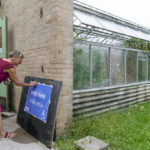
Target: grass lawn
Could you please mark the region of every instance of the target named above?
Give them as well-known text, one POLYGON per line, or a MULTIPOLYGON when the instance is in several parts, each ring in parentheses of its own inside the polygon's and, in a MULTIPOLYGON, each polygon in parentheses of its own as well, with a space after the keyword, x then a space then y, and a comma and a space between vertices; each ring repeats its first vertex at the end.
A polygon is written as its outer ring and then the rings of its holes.
POLYGON ((73 143, 74 141, 85 137, 91 135, 89 136, 94 136, 102 140, 107 143, 109 143, 109 147, 108 150, 150 150, 150 101, 130 106, 123 111, 119 112, 115 111, 88 118, 82 120, 74 121, 69 136, 65 137, 62 137, 56 141, 56 147, 60 148, 60 150, 77 150, 77 148, 73 143))

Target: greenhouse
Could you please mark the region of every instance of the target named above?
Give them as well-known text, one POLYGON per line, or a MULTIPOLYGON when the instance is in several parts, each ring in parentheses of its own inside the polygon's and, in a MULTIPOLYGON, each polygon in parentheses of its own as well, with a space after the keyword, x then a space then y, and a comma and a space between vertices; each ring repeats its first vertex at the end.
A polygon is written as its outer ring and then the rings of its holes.
POLYGON ((87 116, 119 108, 123 108, 131 104, 145 100, 149 98, 150 68, 150 60, 148 51, 150 47, 150 29, 146 28, 142 26, 95 8, 87 5, 78 1, 74 1, 74 62, 73 71, 74 69, 73 78, 73 90, 74 117, 79 116, 81 113, 87 116))

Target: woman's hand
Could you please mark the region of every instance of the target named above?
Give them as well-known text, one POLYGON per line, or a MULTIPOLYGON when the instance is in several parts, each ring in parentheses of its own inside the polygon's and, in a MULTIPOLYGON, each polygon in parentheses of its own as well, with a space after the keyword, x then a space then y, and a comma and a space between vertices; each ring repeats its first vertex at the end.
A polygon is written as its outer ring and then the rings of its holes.
POLYGON ((31 82, 29 86, 36 86, 37 85, 37 81, 33 81, 32 84, 31 82))
POLYGON ((7 87, 10 83, 10 80, 8 79, 7 78, 4 82, 4 83, 7 87))

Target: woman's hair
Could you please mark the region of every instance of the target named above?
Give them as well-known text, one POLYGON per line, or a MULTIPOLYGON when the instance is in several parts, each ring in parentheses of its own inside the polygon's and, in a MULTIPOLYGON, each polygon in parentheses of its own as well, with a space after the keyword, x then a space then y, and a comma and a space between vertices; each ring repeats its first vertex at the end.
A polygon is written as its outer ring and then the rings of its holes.
POLYGON ((13 51, 11 52, 10 52, 9 56, 10 58, 14 57, 19 58, 24 58, 24 57, 23 53, 22 53, 18 51, 13 51))

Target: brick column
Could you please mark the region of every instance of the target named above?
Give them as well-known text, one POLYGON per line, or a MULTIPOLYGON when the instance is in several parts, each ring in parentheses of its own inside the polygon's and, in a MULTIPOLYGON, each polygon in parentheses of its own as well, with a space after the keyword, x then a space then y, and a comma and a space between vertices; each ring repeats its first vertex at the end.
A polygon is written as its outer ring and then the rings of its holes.
POLYGON ((55 47, 53 56, 50 57, 53 58, 55 63, 53 64, 59 74, 59 75, 58 79, 63 81, 63 86, 61 95, 60 100, 59 107, 57 115, 56 130, 57 135, 61 135, 71 124, 72 118, 72 100, 73 72, 73 28, 72 30, 73 24, 73 1, 71 0, 55 0, 55 7, 53 8, 54 20, 55 32, 54 36, 55 40, 55 47))

